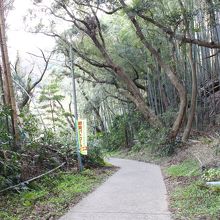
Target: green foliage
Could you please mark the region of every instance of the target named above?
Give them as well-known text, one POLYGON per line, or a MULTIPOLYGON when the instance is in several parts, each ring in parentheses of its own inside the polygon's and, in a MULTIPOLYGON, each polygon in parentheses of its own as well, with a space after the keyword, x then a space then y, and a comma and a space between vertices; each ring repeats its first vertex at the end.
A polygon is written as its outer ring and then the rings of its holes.
POLYGON ((173 165, 169 167, 166 169, 166 173, 171 176, 176 177, 186 176, 188 177, 192 176, 196 176, 200 174, 199 171, 199 165, 197 161, 193 160, 185 160, 181 163, 176 165, 173 165))
POLYGON ((182 13, 180 9, 179 10, 175 10, 170 12, 167 16, 167 21, 168 21, 170 25, 175 25, 178 21, 179 23, 180 18, 181 20, 182 13))
POLYGON ((133 145, 132 150, 137 152, 142 150, 144 149, 148 149, 150 153, 156 156, 164 157, 165 156, 171 156, 180 145, 181 143, 178 139, 176 140, 171 141, 167 140, 167 137, 168 131, 166 127, 157 128, 153 128, 145 125, 141 125, 139 129, 136 130, 135 134, 136 142, 134 146, 133 145))
MULTIPOLYGON (((25 140, 22 145, 19 154, 9 150, 0 150, 0 175, 2 176, 0 179, 0 189, 17 184, 25 179, 26 180, 45 172, 58 166, 63 162, 68 161, 70 167, 75 166, 76 162, 76 155, 75 144, 72 138, 70 133, 62 133, 62 137, 57 135, 50 129, 46 130, 44 134, 41 134, 38 138, 36 134, 31 132, 36 130, 34 129, 29 132, 28 126, 24 128, 26 136, 25 140), (26 134, 30 134, 34 135, 28 139, 26 134)), ((30 123, 31 129, 32 127, 30 123)))
POLYGON ((202 137, 200 139, 203 144, 210 144, 214 141, 212 139, 206 136, 202 137))
POLYGON ((19 116, 22 118, 22 125, 21 136, 24 141, 29 145, 33 144, 34 143, 36 138, 39 136, 40 132, 40 125, 41 123, 38 118, 27 109, 23 109, 19 116))
POLYGON ((154 128, 143 126, 137 131, 136 137, 138 141, 138 142, 135 146, 134 144, 133 150, 139 151, 140 150, 143 148, 147 148, 151 149, 152 152, 156 152, 163 142, 164 142, 166 134, 166 130, 163 128, 154 128))
POLYGON ((202 187, 201 189, 200 184, 200 182, 194 182, 189 185, 184 187, 181 187, 177 188, 171 196, 171 208, 175 210, 176 212, 176 217, 182 219, 196 219, 196 217, 198 217, 206 219, 205 216, 209 219, 216 220, 218 220, 220 216, 219 203, 220 205, 220 194, 219 192, 211 191, 209 189, 202 187))
POLYGON ((28 191, 21 194, 21 201, 23 205, 23 206, 28 207, 32 206, 38 201, 42 198, 46 196, 49 193, 45 190, 34 190, 32 191, 28 191))
POLYGON ((0 189, 2 189, 8 186, 10 186, 19 181, 20 177, 21 170, 20 155, 11 151, 3 150, 1 151, 0 152, 0 189))
POLYGON ((2 212, 0 209, 0 219, 9 220, 18 220, 20 219, 15 216, 11 216, 11 214, 10 214, 6 211, 3 210, 2 212))
MULTIPOLYGON (((149 11, 153 9, 158 5, 157 2, 149 0, 144 0, 146 1, 140 0, 133 0, 132 3, 132 7, 131 11, 138 12, 144 12, 149 11)), ((135 16, 135 13, 134 14, 135 16)))
POLYGON ((212 168, 210 169, 209 169, 203 173, 202 178, 204 181, 219 181, 220 179, 220 169, 216 169, 212 168))
POLYGON ((4 107, 3 105, 2 109, 0 106, 0 144, 1 148, 6 149, 9 147, 10 143, 11 139, 12 141, 12 136, 8 132, 7 128, 9 125, 7 121, 7 118, 10 118, 11 112, 11 111, 8 107, 4 107))
POLYGON ((168 110, 161 115, 161 119, 163 122, 166 128, 167 127, 171 127, 173 123, 173 122, 175 119, 175 117, 177 113, 177 109, 170 109, 168 110))
POLYGON ((0 204, 0 219, 5 220, 15 220, 29 219, 30 217, 34 219, 42 219, 57 218, 67 211, 69 205, 77 201, 105 179, 109 175, 113 172, 109 168, 109 170, 85 170, 81 173, 67 172, 61 172, 52 176, 46 176, 43 178, 32 184, 32 189, 21 193, 11 193, 6 195, 1 199, 0 204))
POLYGON ((89 137, 88 146, 89 146, 88 150, 88 154, 87 156, 83 156, 83 162, 85 167, 96 167, 105 166, 104 155, 103 147, 101 146, 99 138, 96 136, 91 136, 89 137))
POLYGON ((157 155, 158 153, 158 155, 163 157, 163 156, 167 157, 165 156, 170 156, 174 154, 176 149, 180 148, 182 144, 181 140, 179 139, 172 140, 168 140, 166 139, 163 144, 160 144, 162 145, 158 147, 157 155))
POLYGON ((176 165, 172 165, 165 170, 166 174, 173 177, 179 184, 179 186, 172 190, 170 203, 171 207, 175 212, 175 217, 178 219, 195 219, 200 218, 218 220, 220 215, 219 209, 220 199, 220 191, 215 188, 210 188, 206 185, 206 181, 216 180, 220 176, 219 170, 215 169, 211 169, 207 171, 201 176, 200 168, 198 162, 191 159, 187 159, 182 162, 176 165))
POLYGON ((44 132, 46 133, 42 136, 42 140, 39 141, 43 141, 45 144, 49 144, 49 145, 56 142, 55 139, 56 141, 56 133, 50 128, 49 128, 44 132))
POLYGON ((128 115, 123 115, 121 116, 119 115, 114 118, 114 119, 112 127, 111 127, 109 132, 106 132, 102 134, 101 141, 102 139, 101 144, 103 147, 103 148, 108 150, 109 151, 110 151, 122 148, 129 148, 128 143, 129 129, 128 131, 129 127, 128 121, 129 119, 128 115))
POLYGON ((101 138, 100 145, 108 151, 113 151, 123 149, 128 149, 134 152, 138 152, 147 149, 152 153, 161 156, 166 156, 170 155, 174 153, 176 148, 179 147, 181 142, 178 140, 170 141, 170 142, 166 140, 167 134, 167 128, 163 127, 159 128, 153 128, 148 125, 145 121, 142 121, 141 115, 133 112, 126 115, 120 116, 116 116, 111 127, 109 132, 104 132, 106 133, 101 134, 101 138))
POLYGON ((61 95, 60 86, 60 84, 61 80, 59 76, 58 78, 54 79, 54 81, 47 85, 42 89, 41 94, 39 98, 39 101, 41 105, 41 108, 44 112, 43 117, 44 115, 45 120, 47 123, 48 127, 54 130, 54 133, 56 129, 61 130, 65 127, 63 126, 65 122, 64 116, 65 112, 60 108, 60 104, 63 99, 64 101, 65 96, 61 95))
POLYGON ((60 92, 59 85, 58 81, 56 81, 44 87, 41 93, 41 95, 39 99, 40 102, 51 100, 49 101, 56 101, 56 100, 60 101, 65 97, 57 93, 59 93, 60 92))

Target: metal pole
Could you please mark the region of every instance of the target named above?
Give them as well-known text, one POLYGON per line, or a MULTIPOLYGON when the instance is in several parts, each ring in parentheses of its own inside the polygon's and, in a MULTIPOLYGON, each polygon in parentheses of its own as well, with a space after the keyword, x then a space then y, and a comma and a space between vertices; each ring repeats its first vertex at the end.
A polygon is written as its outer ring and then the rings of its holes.
POLYGON ((70 59, 71 63, 72 77, 73 96, 74 112, 75 118, 75 122, 76 138, 77 154, 78 166, 80 171, 82 171, 83 167, 82 160, 80 152, 80 141, 78 123, 78 119, 77 104, 76 87, 75 78, 74 69, 74 65, 73 61, 74 57, 73 58, 73 53, 71 45, 70 46, 70 59))

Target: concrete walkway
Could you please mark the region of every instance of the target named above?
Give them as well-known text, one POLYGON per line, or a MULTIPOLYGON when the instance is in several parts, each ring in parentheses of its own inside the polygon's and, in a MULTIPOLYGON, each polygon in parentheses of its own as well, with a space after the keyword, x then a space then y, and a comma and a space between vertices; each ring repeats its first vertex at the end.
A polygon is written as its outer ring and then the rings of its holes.
POLYGON ((171 220, 166 198, 166 191, 161 172, 160 167, 155 165, 130 160, 118 159, 110 159, 109 162, 122 168, 105 182, 105 183, 92 193, 90 194, 75 206, 64 216, 59 220, 171 220))

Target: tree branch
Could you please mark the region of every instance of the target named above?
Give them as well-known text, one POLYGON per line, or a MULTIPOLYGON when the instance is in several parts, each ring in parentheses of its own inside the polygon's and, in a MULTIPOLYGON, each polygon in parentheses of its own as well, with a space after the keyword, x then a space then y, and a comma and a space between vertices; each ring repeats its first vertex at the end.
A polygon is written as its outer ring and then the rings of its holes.
POLYGON ((143 13, 138 12, 137 15, 146 21, 147 21, 153 24, 159 28, 164 32, 170 36, 184 43, 188 43, 193 44, 200 46, 210 48, 210 49, 219 48, 220 50, 220 43, 214 42, 212 41, 210 42, 202 40, 196 39, 191 38, 184 35, 179 34, 175 33, 172 29, 162 25, 162 24, 149 17, 142 14, 143 13))

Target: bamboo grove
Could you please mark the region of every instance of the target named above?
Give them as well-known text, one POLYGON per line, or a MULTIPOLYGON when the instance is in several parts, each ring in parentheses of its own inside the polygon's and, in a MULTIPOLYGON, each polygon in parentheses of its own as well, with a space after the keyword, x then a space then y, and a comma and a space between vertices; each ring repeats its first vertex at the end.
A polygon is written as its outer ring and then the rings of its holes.
POLYGON ((215 1, 143 1, 121 1, 93 1, 55 1, 47 12, 53 17, 63 22, 72 24, 72 32, 59 33, 54 30, 50 31, 44 29, 40 30, 56 38, 60 44, 71 44, 73 50, 78 57, 76 64, 81 74, 82 81, 93 81, 97 83, 113 85, 121 96, 133 103, 146 121, 157 127, 164 126, 160 116, 169 111, 173 111, 174 116, 168 137, 175 139, 179 132, 183 132, 182 140, 186 141, 189 136, 192 125, 201 130, 209 125, 218 123, 218 90, 219 42, 218 38, 219 30, 219 3, 215 1), (145 92, 147 97, 144 97, 145 92))

